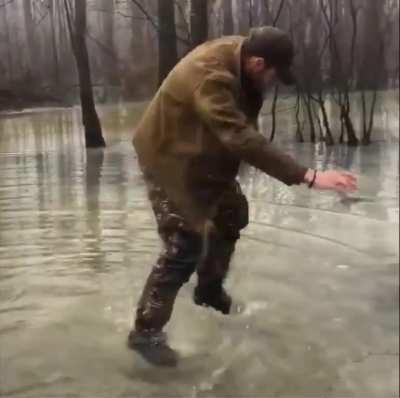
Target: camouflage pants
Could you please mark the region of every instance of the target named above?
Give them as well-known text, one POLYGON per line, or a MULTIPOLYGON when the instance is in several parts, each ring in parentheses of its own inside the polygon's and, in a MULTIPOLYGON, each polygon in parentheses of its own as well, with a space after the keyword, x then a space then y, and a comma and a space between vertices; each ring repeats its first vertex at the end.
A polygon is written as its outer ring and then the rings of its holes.
POLYGON ((228 271, 231 257, 234 251, 235 245, 240 235, 239 231, 248 224, 248 204, 237 183, 225 196, 227 198, 222 202, 214 222, 216 229, 211 235, 205 237, 191 230, 187 223, 168 198, 163 190, 150 181, 147 181, 149 196, 158 226, 158 231, 164 247, 147 280, 139 302, 136 315, 135 328, 139 331, 161 331, 163 327, 170 319, 176 297, 181 286, 188 281, 191 275, 196 271, 198 278, 198 287, 212 293, 221 288, 228 271))

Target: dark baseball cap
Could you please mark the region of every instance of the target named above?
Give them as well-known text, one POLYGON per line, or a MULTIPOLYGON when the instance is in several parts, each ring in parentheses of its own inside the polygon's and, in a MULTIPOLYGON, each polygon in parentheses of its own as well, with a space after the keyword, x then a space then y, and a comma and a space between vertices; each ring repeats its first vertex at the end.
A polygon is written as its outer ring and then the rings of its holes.
POLYGON ((278 28, 269 26, 265 26, 261 27, 252 28, 246 41, 245 48, 248 55, 263 57, 269 64, 276 68, 278 78, 283 83, 287 85, 293 85, 297 81, 292 69, 292 65, 294 56, 294 49, 293 44, 288 34, 278 28))

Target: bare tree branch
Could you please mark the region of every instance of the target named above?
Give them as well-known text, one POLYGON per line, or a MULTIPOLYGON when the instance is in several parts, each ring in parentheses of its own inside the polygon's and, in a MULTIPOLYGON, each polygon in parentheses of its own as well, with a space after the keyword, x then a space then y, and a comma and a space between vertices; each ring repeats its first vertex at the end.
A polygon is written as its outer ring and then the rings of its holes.
POLYGON ((70 7, 71 7, 68 1, 69 0, 64 0, 64 5, 66 13, 66 15, 68 30, 71 42, 71 45, 74 51, 75 51, 75 38, 74 31, 72 25, 72 21, 71 12, 72 14, 70 7))
POLYGON ((278 21, 280 17, 282 11, 285 4, 285 0, 281 0, 281 1, 279 5, 278 10, 273 21, 273 26, 276 26, 276 24, 278 21))
MULTIPOLYGON (((154 19, 142 5, 136 0, 131 0, 139 9, 145 16, 150 23, 156 31, 160 32, 160 29, 158 25, 154 20, 154 19)), ((175 38, 184 44, 189 46, 191 45, 190 41, 179 36, 175 36, 177 37, 175 38)))
POLYGON ((183 26, 182 29, 186 31, 187 37, 187 39, 190 43, 191 39, 191 35, 189 23, 186 19, 185 13, 179 1, 174 1, 175 5, 177 8, 183 22, 183 26))
POLYGON ((152 26, 157 30, 159 29, 158 25, 156 24, 153 18, 141 4, 136 0, 131 0, 139 9, 145 16, 152 26))
MULTIPOLYGON (((136 20, 146 21, 149 20, 145 17, 140 17, 128 14, 126 14, 119 10, 115 10, 117 11, 111 12, 122 17, 134 20, 136 20)), ((110 14, 110 11, 108 10, 96 8, 92 8, 91 11, 94 12, 109 14, 110 14)))
POLYGON ((99 40, 99 39, 95 37, 87 30, 86 35, 89 39, 95 43, 102 51, 113 59, 119 62, 125 62, 117 56, 112 48, 110 48, 99 40))
POLYGON ((14 0, 8 0, 8 1, 1 3, 0 4, 0 8, 4 7, 14 2, 14 0))

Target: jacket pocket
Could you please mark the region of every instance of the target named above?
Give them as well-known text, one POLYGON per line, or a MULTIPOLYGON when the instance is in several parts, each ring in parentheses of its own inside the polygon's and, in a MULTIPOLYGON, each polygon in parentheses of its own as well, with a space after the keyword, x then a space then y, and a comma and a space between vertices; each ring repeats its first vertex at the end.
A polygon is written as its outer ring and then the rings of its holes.
POLYGON ((239 231, 247 226, 249 222, 249 209, 246 197, 241 193, 234 192, 224 193, 219 202, 217 213, 214 219, 214 222, 218 230, 229 237, 234 238, 238 238, 239 234, 239 231))

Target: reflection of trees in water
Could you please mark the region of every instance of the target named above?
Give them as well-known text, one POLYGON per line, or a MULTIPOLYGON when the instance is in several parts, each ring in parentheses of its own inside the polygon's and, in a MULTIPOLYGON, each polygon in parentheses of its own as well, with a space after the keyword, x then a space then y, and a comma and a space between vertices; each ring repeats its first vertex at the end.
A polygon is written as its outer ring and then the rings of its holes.
POLYGON ((85 239, 87 250, 91 254, 85 261, 95 269, 104 270, 111 266, 116 260, 125 255, 126 247, 127 219, 127 180, 126 171, 129 167, 124 164, 126 157, 120 152, 113 150, 91 149, 86 151, 86 213, 85 213, 87 228, 85 239))
POLYGON ((101 176, 104 159, 104 149, 86 149, 86 176, 85 180, 86 186, 86 201, 87 211, 92 212, 99 212, 99 200, 101 180, 101 176))
POLYGON ((356 148, 352 147, 341 147, 342 150, 344 154, 342 162, 342 167, 347 170, 351 170, 353 167, 354 162, 356 154, 358 154, 363 151, 361 150, 357 150, 356 148))
POLYGON ((102 250, 102 227, 101 218, 100 195, 101 181, 104 158, 104 151, 101 147, 97 149, 86 149, 85 178, 85 186, 86 190, 85 194, 86 200, 86 210, 85 214, 87 230, 84 236, 84 240, 87 247, 85 251, 89 253, 89 256, 85 262, 95 269, 101 270, 105 265, 105 256, 102 250))

